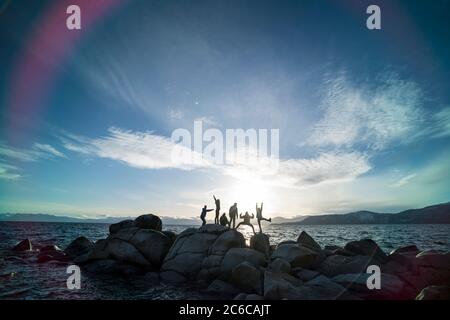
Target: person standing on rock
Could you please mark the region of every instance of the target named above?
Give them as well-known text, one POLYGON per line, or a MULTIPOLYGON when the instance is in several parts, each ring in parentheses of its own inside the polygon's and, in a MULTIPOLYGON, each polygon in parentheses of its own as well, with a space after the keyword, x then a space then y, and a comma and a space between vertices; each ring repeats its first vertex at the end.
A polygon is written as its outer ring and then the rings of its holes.
POLYGON ((202 226, 206 224, 206 220, 205 220, 207 212, 213 211, 213 209, 207 209, 207 205, 204 205, 204 206, 201 213, 200 217, 202 221, 202 226))
POLYGON ((220 207, 220 199, 216 199, 216 198, 213 194, 213 196, 215 203, 216 208, 215 211, 215 224, 219 224, 220 207))
POLYGON ((254 216, 253 214, 250 216, 247 211, 243 216, 241 213, 240 218, 243 219, 243 222, 241 222, 236 226, 236 230, 242 225, 247 225, 251 227, 253 231, 254 234, 256 234, 255 229, 254 231, 254 227, 251 223, 250 220, 254 218, 254 216))
POLYGON ((227 217, 226 214, 227 213, 223 213, 221 217, 220 218, 220 225, 224 226, 226 226, 224 227, 229 226, 229 222, 227 217))
POLYGON ((262 214, 263 207, 263 203, 261 203, 261 207, 258 207, 258 205, 256 202, 256 216, 260 232, 261 234, 262 232, 261 222, 262 220, 266 221, 271 222, 271 218, 268 219, 263 217, 262 214))
POLYGON ((237 216, 238 216, 238 212, 237 203, 235 203, 230 207, 229 212, 229 216, 230 218, 229 225, 231 229, 231 224, 233 225, 232 228, 235 229, 235 225, 237 216))

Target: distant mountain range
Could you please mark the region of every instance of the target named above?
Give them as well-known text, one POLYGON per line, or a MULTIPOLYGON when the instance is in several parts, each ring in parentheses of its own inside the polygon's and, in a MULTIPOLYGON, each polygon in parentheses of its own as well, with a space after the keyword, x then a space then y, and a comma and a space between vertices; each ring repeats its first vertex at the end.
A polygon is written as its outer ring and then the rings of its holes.
POLYGON ((306 217, 300 221, 284 222, 280 224, 322 225, 359 224, 450 224, 450 202, 431 206, 418 209, 411 209, 396 213, 379 213, 368 211, 360 211, 344 214, 332 214, 309 216, 306 217))
MULTIPOLYGON (((300 225, 353 224, 450 224, 450 202, 417 209, 411 209, 396 213, 379 213, 368 211, 360 211, 344 214, 333 214, 302 216, 296 216, 292 218, 274 217, 271 223, 278 224, 300 225)), ((57 222, 80 223, 101 223, 110 224, 129 219, 133 219, 136 217, 115 217, 93 218, 78 218, 46 214, 8 213, 0 213, 0 221, 57 222)), ((200 220, 196 218, 177 218, 161 216, 164 225, 200 225, 200 220)))
MULTIPOLYGON (((118 222, 123 220, 130 219, 134 219, 137 217, 116 217, 94 218, 77 218, 65 216, 52 215, 48 214, 39 214, 17 213, 0 213, 0 221, 32 222, 55 222, 78 223, 99 223, 110 224, 118 222)), ((195 225, 199 224, 198 219, 192 218, 178 218, 166 217, 162 216, 160 217, 165 225, 195 225)))

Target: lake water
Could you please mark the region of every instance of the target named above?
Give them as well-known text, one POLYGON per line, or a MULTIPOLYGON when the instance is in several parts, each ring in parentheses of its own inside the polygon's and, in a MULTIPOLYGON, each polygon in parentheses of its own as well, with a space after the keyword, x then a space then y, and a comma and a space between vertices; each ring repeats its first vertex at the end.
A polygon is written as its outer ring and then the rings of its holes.
MULTIPOLYGON (((21 222, 0 222, 0 299, 203 299, 211 298, 206 294, 191 287, 175 287, 163 285, 154 286, 138 278, 129 278, 123 279, 108 277, 89 277, 82 276, 82 290, 68 290, 66 286, 66 266, 56 263, 36 264, 35 259, 35 254, 29 253, 15 254, 11 252, 10 248, 23 239, 28 238, 35 244, 43 245, 50 244, 55 244, 63 249, 75 238, 83 235, 93 241, 106 237, 108 233, 108 224, 43 223, 21 222)), ((372 238, 387 253, 398 247, 415 243, 420 249, 450 250, 450 225, 346 225, 304 226, 282 225, 265 225, 264 230, 270 237, 271 244, 275 244, 285 240, 296 240, 301 231, 305 230, 321 245, 343 245, 350 241, 365 238, 372 238)), ((187 228, 187 226, 169 226, 163 228, 178 233, 187 228)), ((248 240, 252 232, 249 227, 242 227, 241 231, 248 240)))

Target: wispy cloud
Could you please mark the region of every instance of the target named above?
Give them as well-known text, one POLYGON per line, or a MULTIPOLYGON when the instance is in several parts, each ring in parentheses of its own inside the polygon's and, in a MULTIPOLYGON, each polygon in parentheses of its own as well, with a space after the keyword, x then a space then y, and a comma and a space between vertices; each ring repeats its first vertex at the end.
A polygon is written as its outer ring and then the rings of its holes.
POLYGON ((324 88, 326 92, 322 101, 323 116, 314 126, 307 142, 309 145, 322 147, 326 146, 339 147, 349 147, 361 146, 371 150, 377 150, 382 149, 394 142, 403 142, 408 141, 410 137, 415 135, 417 131, 421 129, 425 123, 425 113, 422 107, 422 93, 419 87, 413 82, 399 79, 393 74, 380 85, 373 88, 370 84, 354 85, 343 75, 342 75, 327 82, 324 88))
POLYGON ((65 158, 67 157, 64 154, 57 150, 52 146, 48 144, 45 144, 35 143, 33 147, 33 149, 37 151, 42 152, 45 154, 51 155, 56 157, 65 158))
POLYGON ((45 144, 35 143, 31 149, 19 148, 12 147, 0 141, 0 156, 7 158, 28 162, 31 161, 36 161, 40 159, 48 159, 57 157, 62 158, 67 157, 62 153, 49 144, 45 144))
POLYGON ((416 177, 416 174, 411 174, 403 177, 393 184, 390 186, 396 188, 401 187, 409 183, 410 181, 411 180, 416 177))
POLYGON ((17 180, 21 178, 22 176, 16 171, 19 171, 19 168, 15 166, 0 162, 0 179, 9 180, 17 180))

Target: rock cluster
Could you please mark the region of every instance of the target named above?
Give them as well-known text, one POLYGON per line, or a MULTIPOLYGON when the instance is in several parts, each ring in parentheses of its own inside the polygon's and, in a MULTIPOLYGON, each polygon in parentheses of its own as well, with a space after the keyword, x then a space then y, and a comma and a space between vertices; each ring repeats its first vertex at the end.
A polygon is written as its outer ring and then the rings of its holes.
MULTIPOLYGON (((349 242, 343 247, 329 245, 322 248, 310 235, 303 231, 296 241, 285 241, 275 246, 270 244, 268 235, 258 234, 250 238, 250 245, 246 246, 245 239, 240 232, 218 225, 207 224, 199 228, 190 228, 177 235, 169 231, 162 231, 162 222, 156 215, 144 215, 132 220, 127 220, 111 225, 109 236, 94 243, 83 237, 77 238, 63 251, 54 246, 39 248, 38 262, 57 261, 73 261, 92 274, 101 273, 128 275, 142 274, 143 278, 150 283, 193 284, 220 298, 232 298, 245 300, 298 299, 449 299, 450 269, 450 253, 431 250, 421 251, 414 245, 398 248, 387 255, 371 238, 349 242), (367 283, 372 274, 366 271, 371 264, 380 268, 380 289, 369 289, 367 283)), ((15 251, 32 251, 31 241, 25 240, 14 247, 15 251)))

